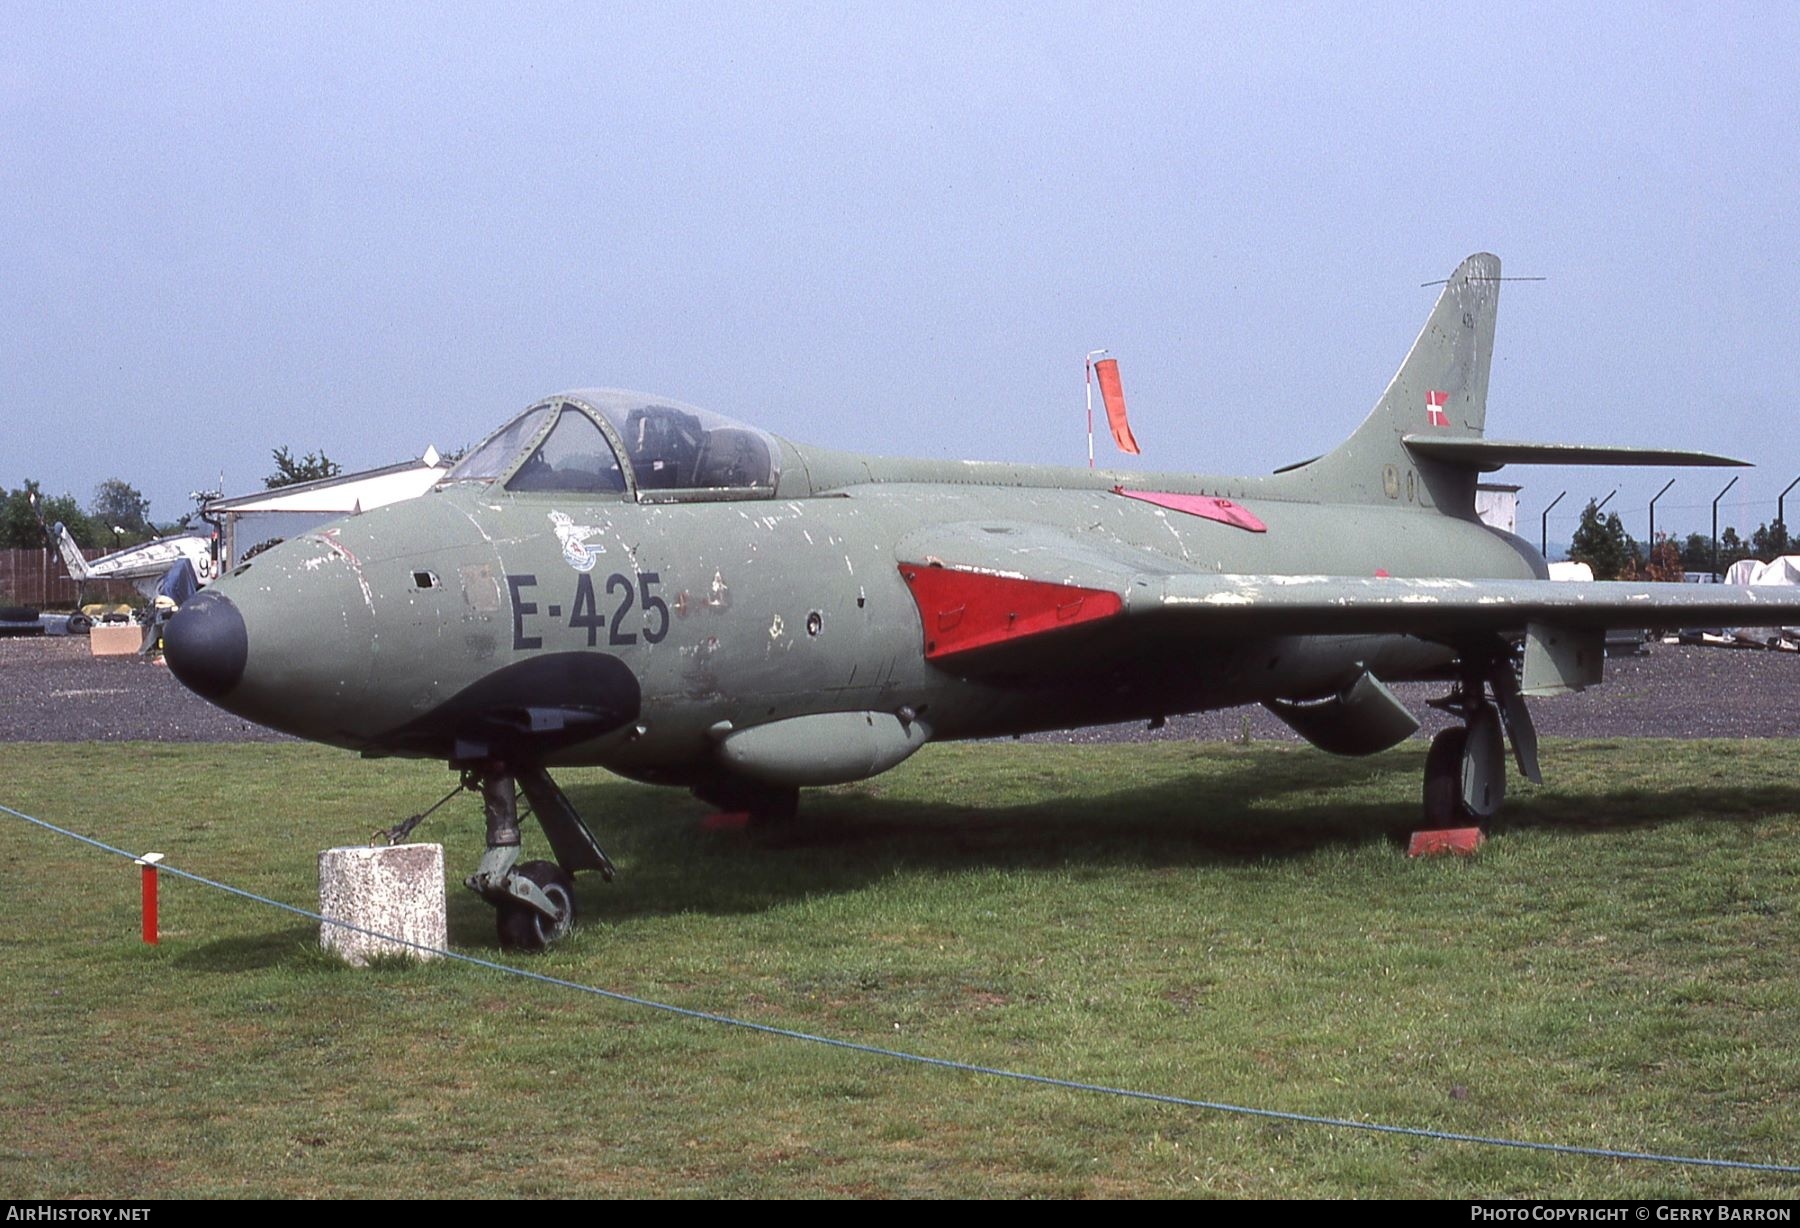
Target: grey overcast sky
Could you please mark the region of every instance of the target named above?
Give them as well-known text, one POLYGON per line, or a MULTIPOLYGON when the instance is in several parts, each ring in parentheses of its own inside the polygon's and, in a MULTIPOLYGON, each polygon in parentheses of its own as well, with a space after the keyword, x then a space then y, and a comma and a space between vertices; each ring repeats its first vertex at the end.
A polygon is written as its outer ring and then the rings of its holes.
MULTIPOLYGON (((87 501, 103 478, 125 477, 170 521, 223 472, 229 494, 258 488, 277 444, 366 467, 472 442, 539 395, 584 384, 655 390, 806 440, 874 452, 1083 463, 1082 354, 1103 345, 1118 355, 1143 457, 1120 467, 1257 473, 1323 451, 1349 432, 1384 388, 1453 266, 1474 250, 1500 253, 1508 275, 1548 277, 1504 288, 1487 429, 1496 437, 1707 447, 1756 461, 1722 509, 1748 532, 1800 469, 1794 259, 1800 224, 1800 7, 1792 4, 1201 5, 937 4, 43 4, 7 2, 0 69, 0 485, 31 478, 87 501)), ((1640 538, 1661 471, 1515 469, 1527 537, 1556 490, 1571 490, 1551 535, 1566 537, 1581 499, 1621 487, 1615 506, 1640 538)), ((1721 471, 1679 471, 1658 525, 1704 530, 1721 471)))

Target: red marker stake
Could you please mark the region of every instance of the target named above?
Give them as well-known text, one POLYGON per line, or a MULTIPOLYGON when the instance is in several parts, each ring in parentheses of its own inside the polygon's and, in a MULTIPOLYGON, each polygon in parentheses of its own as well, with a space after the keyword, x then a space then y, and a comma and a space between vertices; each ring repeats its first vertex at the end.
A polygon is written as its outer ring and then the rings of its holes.
POLYGON ((135 862, 142 868, 142 939, 145 944, 157 945, 159 941, 158 900, 158 874, 156 865, 164 856, 160 853, 147 853, 135 862))

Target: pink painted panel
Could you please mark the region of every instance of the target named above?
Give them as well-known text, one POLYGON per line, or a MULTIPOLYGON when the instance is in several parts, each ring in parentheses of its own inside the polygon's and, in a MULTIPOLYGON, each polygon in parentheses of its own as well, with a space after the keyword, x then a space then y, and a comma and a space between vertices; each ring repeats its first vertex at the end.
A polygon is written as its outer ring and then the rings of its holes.
POLYGON ((1115 486, 1115 493, 1171 510, 1204 518, 1257 533, 1267 532, 1267 526, 1253 513, 1241 505, 1223 498, 1202 495, 1130 490, 1115 486))

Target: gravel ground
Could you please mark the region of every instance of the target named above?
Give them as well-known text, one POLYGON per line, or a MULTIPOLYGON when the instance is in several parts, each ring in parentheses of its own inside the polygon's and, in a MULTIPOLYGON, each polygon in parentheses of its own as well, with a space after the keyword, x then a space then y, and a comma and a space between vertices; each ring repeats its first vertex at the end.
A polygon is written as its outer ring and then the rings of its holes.
MULTIPOLYGON (((1544 736, 1721 738, 1800 735, 1800 654, 1654 644, 1646 656, 1610 659, 1604 685, 1576 695, 1532 702, 1538 728, 1544 736)), ((236 742, 293 740, 224 712, 184 689, 161 664, 145 664, 135 657, 93 658, 86 637, 0 638, 0 741, 115 741, 236 742)), ((1088 743, 1178 739, 1239 740, 1247 727, 1252 739, 1298 741, 1296 735, 1258 706, 1169 720, 1164 728, 1152 732, 1139 725, 1114 725, 1057 734, 1035 735, 1029 740, 1088 743)), ((1427 735, 1450 722, 1424 702, 1442 693, 1441 685, 1401 684, 1396 692, 1423 718, 1427 735)))
POLYGON ((137 656, 93 657, 86 636, 46 637, 0 638, 0 741, 76 742, 137 740, 197 742, 293 741, 285 735, 249 723, 216 707, 183 688, 162 664, 142 662, 137 656))

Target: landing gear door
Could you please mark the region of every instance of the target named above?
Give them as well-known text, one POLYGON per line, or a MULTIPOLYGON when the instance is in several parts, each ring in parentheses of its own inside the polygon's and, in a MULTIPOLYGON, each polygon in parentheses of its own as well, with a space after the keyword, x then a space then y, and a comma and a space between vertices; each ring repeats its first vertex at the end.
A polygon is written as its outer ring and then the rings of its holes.
POLYGON ((1463 805, 1471 815, 1484 819, 1492 817, 1500 809, 1505 793, 1505 750, 1499 716, 1492 707, 1484 703, 1472 711, 1468 720, 1461 775, 1461 790, 1463 805))
POLYGON ((1602 681, 1604 661, 1604 631, 1599 629, 1573 629, 1533 621, 1527 627, 1521 690, 1525 696, 1547 696, 1583 690, 1602 681))

